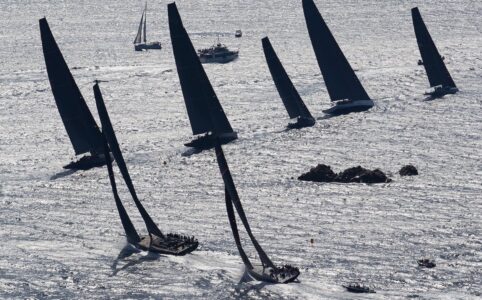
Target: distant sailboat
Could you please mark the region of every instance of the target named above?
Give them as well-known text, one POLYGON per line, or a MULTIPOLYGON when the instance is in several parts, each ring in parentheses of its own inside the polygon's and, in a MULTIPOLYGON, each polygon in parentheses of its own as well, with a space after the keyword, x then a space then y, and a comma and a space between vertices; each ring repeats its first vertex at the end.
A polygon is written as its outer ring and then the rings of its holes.
POLYGON ((426 94, 436 97, 440 97, 447 94, 455 94, 458 90, 453 80, 444 63, 444 58, 439 53, 430 35, 417 7, 411 9, 415 33, 422 59, 429 81, 430 85, 434 90, 426 94))
MULTIPOLYGON (((107 161, 109 176, 116 204, 127 238, 128 242, 141 249, 158 253, 172 255, 184 255, 193 251, 197 248, 198 242, 195 238, 176 234, 163 234, 147 212, 138 198, 131 179, 111 123, 104 102, 98 83, 93 86, 97 107, 102 126, 103 133, 115 159, 125 182, 137 208, 143 219, 149 234, 146 236, 139 236, 128 216, 126 211, 118 195, 111 161, 107 161)), ((104 141, 104 148, 107 152, 108 146, 104 141)))
POLYGON ((316 123, 314 119, 296 90, 285 70, 275 52, 267 36, 262 41, 263 49, 269 69, 277 89, 290 118, 297 118, 297 122, 288 124, 288 128, 299 128, 312 126, 316 123))
POLYGON ((257 280, 272 283, 288 283, 293 281, 298 277, 300 273, 298 268, 288 265, 281 267, 277 267, 269 258, 257 241, 252 233, 236 189, 223 152, 220 144, 216 144, 215 149, 217 161, 224 182, 225 190, 225 199, 228 217, 229 221, 238 251, 242 259, 248 273, 251 277, 257 280), (241 242, 234 212, 233 204, 250 239, 255 249, 259 256, 261 264, 253 264, 248 257, 243 248, 241 242))
POLYGON ((46 67, 53 95, 62 120, 73 147, 76 155, 78 155, 90 152, 91 156, 85 156, 78 160, 63 167, 67 169, 79 169, 86 170, 95 167, 101 166, 105 164, 102 135, 69 69, 53 36, 46 19, 42 17, 39 21, 42 44, 46 67))
POLYGON ((150 42, 148 43, 146 38, 147 34, 147 1, 141 18, 136 37, 134 41, 135 50, 138 51, 153 49, 161 49, 161 42, 156 41, 154 42, 150 42))
POLYGON ((186 106, 192 129, 193 135, 206 134, 184 145, 200 149, 208 149, 213 147, 216 137, 223 144, 231 141, 237 139, 237 133, 233 131, 231 126, 204 70, 188 35, 184 27, 175 3, 172 3, 168 5, 168 12, 170 32, 172 45, 181 86, 186 106), (216 135, 212 134, 216 131, 216 135))
POLYGON ((328 114, 336 115, 368 110, 375 105, 366 92, 333 36, 323 19, 316 6, 312 0, 302 0, 306 23, 313 48, 331 100, 335 105, 331 108, 323 111, 328 114))

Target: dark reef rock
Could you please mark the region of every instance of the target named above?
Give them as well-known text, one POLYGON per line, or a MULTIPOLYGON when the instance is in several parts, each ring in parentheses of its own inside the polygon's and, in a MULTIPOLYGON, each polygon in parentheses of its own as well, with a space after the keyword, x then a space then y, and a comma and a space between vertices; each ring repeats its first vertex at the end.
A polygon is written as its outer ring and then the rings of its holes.
POLYGON ((378 169, 372 170, 366 169, 360 166, 349 168, 337 174, 332 171, 331 167, 323 164, 319 164, 319 165, 312 169, 307 173, 303 174, 298 178, 299 180, 321 182, 334 182, 349 183, 354 182, 371 184, 372 183, 384 183, 391 182, 391 179, 386 176, 382 171, 378 169))
POLYGON ((324 182, 333 182, 337 176, 332 170, 331 167, 323 164, 319 164, 308 172, 298 177, 299 180, 307 181, 324 182))
POLYGON ((399 172, 400 176, 411 176, 418 175, 418 171, 415 166, 411 165, 407 165, 403 167, 402 167, 399 172))

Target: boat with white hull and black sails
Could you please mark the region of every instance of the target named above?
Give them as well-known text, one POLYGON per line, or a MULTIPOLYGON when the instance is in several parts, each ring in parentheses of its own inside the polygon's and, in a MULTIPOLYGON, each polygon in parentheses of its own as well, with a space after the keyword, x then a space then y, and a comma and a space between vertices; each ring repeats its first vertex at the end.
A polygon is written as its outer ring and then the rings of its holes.
POLYGON ((119 214, 128 242, 138 248, 144 250, 169 255, 176 255, 178 256, 187 254, 195 250, 198 246, 198 241, 193 237, 177 234, 163 234, 147 212, 138 198, 121 151, 105 106, 105 104, 97 81, 93 88, 103 133, 105 137, 104 142, 104 149, 106 152, 110 148, 119 169, 135 204, 147 228, 148 235, 142 236, 138 234, 123 205, 118 194, 111 161, 107 160, 107 164, 110 182, 119 214))
POLYGON ((204 70, 197 54, 184 27, 175 3, 168 4, 168 12, 169 24, 172 46, 178 73, 186 107, 192 129, 193 135, 201 135, 200 137, 190 142, 184 145, 202 150, 213 148, 215 139, 219 139, 220 143, 224 144, 237 139, 237 133, 233 131, 231 126, 204 70))
POLYGON ((268 37, 262 38, 262 44, 266 60, 271 74, 276 87, 290 118, 292 119, 296 118, 296 123, 289 123, 287 128, 300 128, 313 126, 315 124, 315 120, 307 108, 293 84, 280 61, 270 42, 268 37))
POLYGON ((306 22, 311 42, 330 97, 334 105, 329 109, 322 111, 331 115, 337 115, 368 110, 374 105, 340 48, 313 1, 314 0, 303 0, 302 3, 306 22))
POLYGON ((440 55, 422 18, 419 9, 416 7, 411 9, 413 23, 418 46, 421 54, 424 68, 425 68, 430 85, 433 90, 425 93, 435 98, 443 96, 447 94, 454 94, 459 91, 453 80, 444 63, 444 58, 440 55))
POLYGON ((46 18, 41 18, 39 22, 42 45, 46 68, 51 88, 59 113, 76 155, 91 153, 63 167, 66 169, 86 170, 95 167, 103 166, 105 162, 103 147, 103 137, 70 71, 56 42, 50 29, 46 18))
POLYGON ((271 260, 256 239, 252 233, 246 216, 237 192, 222 149, 220 144, 215 144, 215 151, 218 164, 224 183, 225 189, 225 198, 227 213, 229 221, 238 251, 242 259, 248 274, 255 280, 272 283, 288 283, 294 281, 299 276, 300 272, 298 268, 293 266, 287 265, 280 267, 276 266, 271 260), (260 263, 252 263, 242 246, 236 221, 235 209, 259 257, 260 263))

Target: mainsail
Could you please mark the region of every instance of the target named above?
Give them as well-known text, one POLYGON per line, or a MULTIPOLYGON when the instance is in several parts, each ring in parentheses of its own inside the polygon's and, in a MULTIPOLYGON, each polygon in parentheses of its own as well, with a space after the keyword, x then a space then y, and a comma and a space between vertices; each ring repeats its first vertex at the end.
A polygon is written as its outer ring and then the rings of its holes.
POLYGON ((107 142, 104 138, 104 154, 106 158, 106 162, 108 170, 109 178, 114 196, 115 201, 116 205, 128 242, 135 245, 140 242, 140 238, 124 207, 118 194, 116 185, 115 178, 109 152, 110 152, 107 142))
POLYGON ((456 87, 456 86, 444 63, 442 58, 438 51, 422 18, 418 8, 416 7, 411 9, 416 38, 423 62, 429 81, 431 87, 440 85, 448 87, 456 87))
POLYGON ((333 36, 323 19, 316 6, 312 0, 302 0, 303 8, 306 22, 309 34, 314 51, 329 94, 332 101, 347 99, 352 100, 366 100, 370 99, 366 92, 333 36))
POLYGON ((218 142, 215 147, 216 156, 219 168, 224 182, 226 195, 226 201, 228 216, 237 247, 244 262, 248 268, 253 268, 241 245, 232 206, 233 204, 245 228, 247 233, 257 252, 264 267, 276 268, 272 262, 257 241, 252 233, 244 211, 237 192, 222 149, 218 142))
POLYGON ((138 31, 135 39, 133 43, 136 44, 145 43, 146 41, 146 22, 145 20, 146 16, 146 12, 147 4, 146 2, 146 7, 143 12, 141 18, 138 28, 138 31))
POLYGON ((111 151, 124 179, 124 180, 141 215, 145 223, 149 233, 162 237, 164 236, 145 209, 138 198, 131 179, 125 162, 117 140, 109 117, 103 99, 98 83, 96 83, 93 88, 97 107, 100 120, 101 120, 102 128, 104 134, 109 144, 111 151))
POLYGON ((56 103, 59 112, 68 135, 75 151, 76 155, 82 154, 87 152, 96 153, 102 153, 103 149, 103 138, 101 133, 69 69, 53 36, 46 19, 42 17, 39 21, 42 44, 46 67, 51 87, 56 103))
POLYGON ((307 118, 313 118, 298 93, 276 54, 267 36, 262 41, 263 48, 267 63, 274 82, 281 98, 290 118, 302 117, 307 118))
POLYGON ((205 72, 201 64, 194 48, 184 27, 175 3, 168 4, 168 13, 171 41, 181 86, 192 130, 194 135, 208 132, 225 133, 231 133, 233 130, 213 89, 205 72), (212 113, 212 118, 209 117, 212 113))

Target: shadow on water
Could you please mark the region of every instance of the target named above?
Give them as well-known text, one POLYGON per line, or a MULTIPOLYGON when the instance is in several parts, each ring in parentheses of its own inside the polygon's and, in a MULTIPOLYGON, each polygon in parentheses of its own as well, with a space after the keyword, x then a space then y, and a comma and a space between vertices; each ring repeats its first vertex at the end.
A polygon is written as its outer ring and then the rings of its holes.
POLYGON ((160 254, 152 252, 148 252, 148 254, 140 257, 136 259, 131 260, 121 267, 117 267, 120 262, 134 254, 141 252, 140 250, 130 245, 126 245, 120 252, 119 254, 112 264, 111 268, 113 272, 110 276, 116 276, 119 272, 124 270, 130 267, 135 266, 147 261, 152 261, 157 260, 160 256, 160 254))
POLYGON ((65 177, 71 175, 79 170, 71 169, 70 169, 57 173, 50 177, 50 180, 54 180, 65 177))

